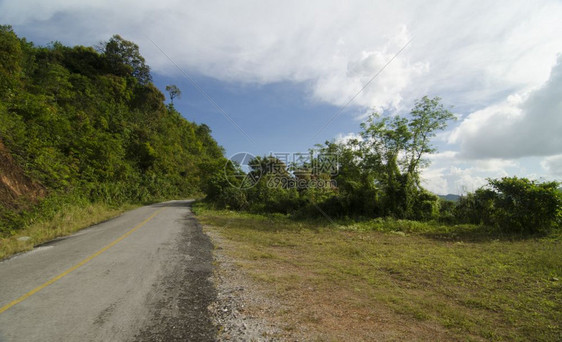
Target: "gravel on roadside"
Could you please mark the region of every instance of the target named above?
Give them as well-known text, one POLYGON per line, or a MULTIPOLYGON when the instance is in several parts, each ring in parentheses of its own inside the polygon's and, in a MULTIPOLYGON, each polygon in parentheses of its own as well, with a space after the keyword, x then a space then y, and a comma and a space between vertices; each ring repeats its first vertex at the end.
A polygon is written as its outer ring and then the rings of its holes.
POLYGON ((205 227, 205 232, 211 239, 215 247, 213 254, 215 270, 213 278, 217 291, 217 296, 215 301, 209 308, 215 324, 218 328, 218 340, 223 341, 297 341, 302 340, 280 322, 276 317, 280 311, 291 310, 274 298, 269 297, 250 277, 224 249, 233 248, 228 241, 221 237, 219 232, 205 227))

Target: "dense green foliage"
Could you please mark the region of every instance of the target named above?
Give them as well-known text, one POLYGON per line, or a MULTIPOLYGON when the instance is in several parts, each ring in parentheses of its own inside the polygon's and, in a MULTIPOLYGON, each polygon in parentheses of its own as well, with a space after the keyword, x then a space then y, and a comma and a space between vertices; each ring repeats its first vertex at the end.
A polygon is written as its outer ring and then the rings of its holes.
POLYGON ((290 213, 297 212, 302 215, 320 215, 334 217, 376 217, 389 216, 400 218, 427 220, 437 218, 439 211, 439 201, 437 197, 422 188, 420 184, 420 170, 426 163, 423 156, 434 151, 430 141, 437 131, 444 129, 448 120, 454 116, 439 103, 440 99, 424 97, 417 102, 408 117, 381 118, 378 114, 372 114, 362 126, 361 138, 339 143, 330 141, 316 147, 305 160, 287 165, 273 156, 256 158, 250 165, 249 178, 255 180, 253 188, 244 186, 243 179, 240 183, 224 182, 221 189, 212 192, 208 198, 220 206, 258 211, 290 213))
POLYGON ((548 233, 553 229, 562 226, 562 193, 557 190, 558 182, 546 182, 540 183, 523 178, 511 177, 505 177, 497 180, 489 180, 489 186, 478 190, 474 193, 461 198, 456 208, 456 216, 459 221, 477 224, 483 223, 487 225, 495 226, 503 231, 523 234, 548 233))
POLYGON ((257 157, 249 163, 250 171, 246 174, 234 164, 227 169, 227 179, 214 179, 207 198, 218 207, 262 213, 290 213, 297 217, 324 217, 330 220, 350 218, 357 220, 384 217, 409 220, 432 221, 448 224, 483 224, 501 232, 523 234, 547 233, 562 224, 562 198, 555 182, 537 183, 526 179, 508 178, 490 181, 488 186, 462 197, 458 202, 443 200, 423 188, 420 183, 420 170, 429 163, 423 157, 435 151, 430 141, 437 131, 444 129, 453 115, 440 104, 440 98, 423 98, 417 101, 409 116, 382 117, 377 114, 371 115, 361 126, 360 137, 344 142, 327 142, 310 151, 310 155, 301 162, 294 162, 288 165, 275 156, 257 157))
MULTIPOLYGON (((0 139, 29 177, 42 183, 50 194, 78 193, 89 201, 101 201, 116 205, 128 202, 143 202, 192 195, 204 192, 210 176, 222 170, 224 164, 223 151, 211 137, 209 127, 187 121, 170 105, 164 105, 164 96, 151 82, 150 70, 135 44, 115 35, 97 50, 84 46, 68 47, 56 42, 47 47, 37 47, 24 39, 19 39, 9 26, 0 26, 0 139)), ((6 230, 15 226, 7 220, 1 220, 6 230)))

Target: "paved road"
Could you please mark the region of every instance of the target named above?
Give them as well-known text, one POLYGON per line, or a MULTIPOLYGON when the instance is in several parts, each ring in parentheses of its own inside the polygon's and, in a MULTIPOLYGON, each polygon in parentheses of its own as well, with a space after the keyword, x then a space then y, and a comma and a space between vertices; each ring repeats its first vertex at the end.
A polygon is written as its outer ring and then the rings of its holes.
POLYGON ((190 212, 189 201, 174 201, 139 208, 126 213, 117 218, 81 231, 69 237, 48 243, 0 263, 0 341, 206 341, 215 339, 215 331, 207 312, 207 306, 215 299, 216 293, 209 278, 212 272, 211 244, 190 212))

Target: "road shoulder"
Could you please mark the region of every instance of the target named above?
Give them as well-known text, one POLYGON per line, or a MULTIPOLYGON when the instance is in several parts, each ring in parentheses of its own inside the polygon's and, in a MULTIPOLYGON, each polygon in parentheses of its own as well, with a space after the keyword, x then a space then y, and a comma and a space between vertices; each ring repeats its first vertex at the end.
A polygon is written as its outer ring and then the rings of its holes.
POLYGON ((303 336, 298 336, 296 331, 280 320, 280 316, 290 310, 285 304, 269 295, 266 290, 256 282, 252 278, 238 263, 232 255, 236 248, 232 242, 222 237, 219 230, 212 226, 204 225, 204 231, 211 239, 214 246, 213 258, 215 267, 213 277, 213 281, 217 289, 216 301, 209 308, 213 320, 219 331, 218 340, 247 341, 272 341, 301 340, 303 336))

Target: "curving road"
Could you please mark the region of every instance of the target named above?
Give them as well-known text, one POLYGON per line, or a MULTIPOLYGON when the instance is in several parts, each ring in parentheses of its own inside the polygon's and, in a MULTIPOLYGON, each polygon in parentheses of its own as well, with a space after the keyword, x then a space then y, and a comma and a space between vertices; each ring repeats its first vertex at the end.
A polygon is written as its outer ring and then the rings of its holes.
POLYGON ((210 278, 212 271, 212 244, 190 212, 190 201, 172 201, 139 208, 128 212, 114 219, 83 230, 71 236, 50 242, 0 263, 0 341, 206 341, 215 339, 216 333, 206 307, 215 300, 216 293, 210 278))

